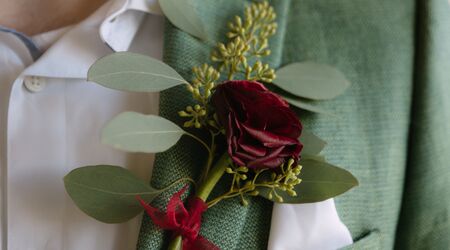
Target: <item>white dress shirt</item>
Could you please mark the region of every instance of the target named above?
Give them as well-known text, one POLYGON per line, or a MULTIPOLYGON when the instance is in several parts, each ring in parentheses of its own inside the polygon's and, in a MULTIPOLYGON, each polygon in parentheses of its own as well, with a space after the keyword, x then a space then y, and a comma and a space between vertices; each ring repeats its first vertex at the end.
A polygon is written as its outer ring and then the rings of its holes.
MULTIPOLYGON (((86 81, 87 70, 95 60, 114 51, 129 50, 161 59, 162 55, 163 21, 156 0, 115 0, 107 3, 82 23, 33 38, 45 53, 35 62, 27 47, 13 34, 0 31, 0 129, 0 160, 1 210, 2 220, 0 238, 2 249, 21 250, 62 250, 113 250, 134 249, 139 231, 141 216, 123 224, 104 224, 89 217, 79 210, 64 191, 63 176, 75 168, 86 165, 109 164, 130 168, 139 177, 148 180, 154 156, 147 154, 128 154, 100 144, 99 136, 101 128, 112 118, 121 112, 129 110, 149 114, 158 112, 158 94, 132 93, 113 90, 86 81)), ((274 205, 269 249, 334 249, 351 243, 351 237, 346 227, 340 222, 332 199, 325 202, 309 205, 274 205), (291 234, 298 237, 285 237, 291 234)))

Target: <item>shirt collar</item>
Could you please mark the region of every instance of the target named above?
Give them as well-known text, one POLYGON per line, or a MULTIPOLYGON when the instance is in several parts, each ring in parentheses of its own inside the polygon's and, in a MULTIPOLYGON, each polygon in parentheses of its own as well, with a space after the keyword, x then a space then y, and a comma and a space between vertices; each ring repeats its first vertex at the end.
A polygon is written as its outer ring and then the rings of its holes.
POLYGON ((114 51, 126 51, 130 46, 146 13, 161 15, 161 11, 156 0, 114 0, 106 3, 93 14, 67 32, 53 45, 33 64, 24 71, 22 75, 58 78, 86 78, 89 67, 98 59, 114 51))
POLYGON ((28 50, 32 58, 35 60, 41 55, 41 51, 40 50, 35 44, 31 38, 24 34, 16 30, 2 26, 0 24, 0 32, 8 33, 13 35, 19 39, 25 46, 28 50))

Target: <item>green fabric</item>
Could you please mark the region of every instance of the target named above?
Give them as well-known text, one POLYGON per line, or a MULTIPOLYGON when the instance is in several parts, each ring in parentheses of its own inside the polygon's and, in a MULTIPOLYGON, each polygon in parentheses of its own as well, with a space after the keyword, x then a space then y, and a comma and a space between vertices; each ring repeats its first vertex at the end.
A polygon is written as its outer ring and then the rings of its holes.
POLYGON ((396 248, 401 249, 450 249, 450 119, 450 7, 447 1, 432 0, 434 1, 422 1, 417 8, 419 10, 416 49, 414 89, 413 96, 408 163, 403 199, 403 204, 398 225, 396 248))
MULTIPOLYGON (((338 117, 299 112, 302 123, 329 143, 324 152, 329 162, 350 170, 360 181, 361 186, 335 199, 339 215, 348 227, 356 243, 347 249, 449 249, 449 226, 450 126, 450 9, 444 0, 304 0, 271 0, 278 14, 279 31, 271 41, 272 54, 266 61, 276 68, 292 62, 311 60, 332 65, 342 70, 352 83, 352 87, 337 99, 320 103, 321 107, 334 112, 338 117)), ((271 203, 260 198, 254 198, 248 207, 242 207, 236 199, 225 201, 205 212, 201 234, 223 249, 266 249, 270 227, 271 203)), ((183 138, 179 144, 170 150, 157 155, 152 180, 153 185, 160 188, 182 176, 196 176, 203 163, 204 150, 189 138, 183 138)), ((192 76, 190 68, 208 61, 212 44, 206 44, 167 24, 166 30, 164 60, 189 80, 192 76)), ((223 41, 227 22, 235 15, 241 15, 244 7, 241 0, 193 0, 214 41, 223 41)), ((161 93, 160 114, 181 123, 176 113, 190 103, 188 94, 181 86, 161 93)), ((170 235, 155 228, 145 215, 137 249, 165 249, 170 235)), ((162 195, 154 204, 162 208, 177 187, 162 195)))

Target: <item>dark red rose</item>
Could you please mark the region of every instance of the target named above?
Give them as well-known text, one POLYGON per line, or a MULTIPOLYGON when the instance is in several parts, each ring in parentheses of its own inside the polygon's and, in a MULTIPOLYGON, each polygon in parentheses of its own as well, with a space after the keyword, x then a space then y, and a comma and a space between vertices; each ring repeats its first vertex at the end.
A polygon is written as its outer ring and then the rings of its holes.
POLYGON ((287 103, 282 98, 270 91, 261 83, 248 81, 229 81, 217 86, 212 98, 212 105, 214 106, 220 122, 225 127, 228 146, 228 153, 235 163, 242 166, 246 166, 250 168, 271 168, 280 166, 286 159, 291 158, 297 159, 302 148, 302 144, 298 140, 302 130, 302 125, 287 103))

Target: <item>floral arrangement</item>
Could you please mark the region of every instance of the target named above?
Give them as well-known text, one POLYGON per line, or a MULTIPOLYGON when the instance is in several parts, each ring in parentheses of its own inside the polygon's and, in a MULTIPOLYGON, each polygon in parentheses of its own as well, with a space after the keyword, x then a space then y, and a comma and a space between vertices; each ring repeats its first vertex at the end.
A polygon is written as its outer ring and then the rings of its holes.
MULTIPOLYGON (((358 184, 356 178, 345 170, 329 164, 320 153, 327 143, 304 128, 291 106, 309 111, 326 113, 308 101, 330 99, 342 93, 350 85, 341 72, 329 66, 310 62, 296 63, 285 66, 276 71, 261 60, 270 54, 269 38, 275 34, 277 27, 275 10, 266 2, 256 2, 246 7, 243 19, 237 15, 228 26, 227 43, 218 43, 211 55, 212 64, 206 64, 193 68, 193 79, 189 82, 168 65, 146 56, 125 52, 114 53, 99 60, 90 68, 88 80, 110 88, 127 91, 156 92, 183 84, 192 95, 192 104, 177 113, 186 120, 181 126, 159 116, 127 112, 120 114, 108 123, 102 132, 102 142, 118 149, 131 152, 157 153, 169 149, 183 136, 188 136, 205 147, 205 163, 200 177, 182 178, 162 190, 158 190, 137 178, 123 167, 104 165, 81 167, 70 172, 64 179, 67 192, 81 210, 98 220, 108 223, 119 223, 131 219, 144 209, 156 225, 165 230, 173 231, 174 236, 169 249, 219 249, 215 245, 199 235, 202 214, 209 208, 226 199, 236 198, 245 207, 253 199, 263 198, 280 203, 304 203, 317 202, 342 194, 358 184), (167 205, 166 213, 148 204, 175 184, 191 182, 195 187, 195 193, 188 199, 190 205, 186 208, 181 198, 188 185, 172 196, 167 205), (210 197, 211 192, 225 174, 231 177, 228 191, 216 197, 210 197)), ((176 26, 199 38, 206 37, 200 31, 179 20, 174 10, 168 5, 160 3, 163 11, 176 26)), ((189 13, 194 11, 187 6, 184 10, 189 13)), ((191 24, 200 24, 196 18, 191 24)))

